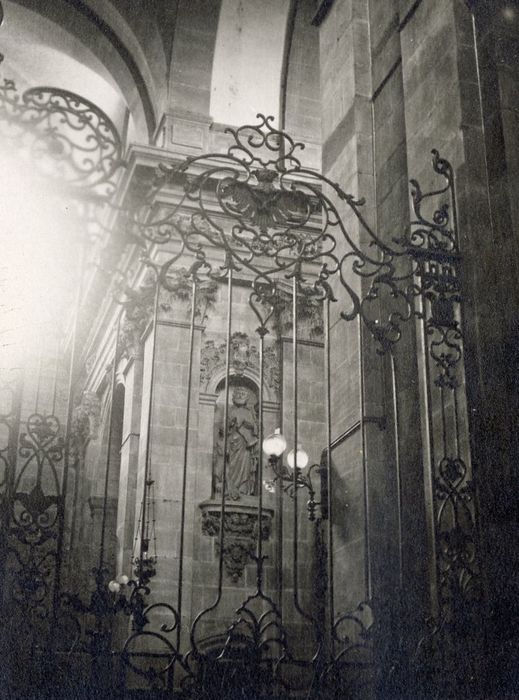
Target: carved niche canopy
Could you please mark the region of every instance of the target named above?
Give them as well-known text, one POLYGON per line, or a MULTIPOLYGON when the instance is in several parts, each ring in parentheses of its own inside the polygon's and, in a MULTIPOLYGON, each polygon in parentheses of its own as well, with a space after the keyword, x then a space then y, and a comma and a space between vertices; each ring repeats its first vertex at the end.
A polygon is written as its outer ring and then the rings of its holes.
MULTIPOLYGON (((259 374, 259 355, 257 346, 252 342, 247 334, 240 332, 234 332, 231 337, 231 372, 235 375, 243 375, 248 368, 259 374)), ((218 342, 219 339, 207 339, 201 348, 200 373, 200 383, 201 389, 207 391, 213 377, 226 367, 226 342, 218 342)), ((275 345, 265 345, 264 352, 264 374, 266 384, 278 395, 280 385, 280 377, 278 357, 275 345)))

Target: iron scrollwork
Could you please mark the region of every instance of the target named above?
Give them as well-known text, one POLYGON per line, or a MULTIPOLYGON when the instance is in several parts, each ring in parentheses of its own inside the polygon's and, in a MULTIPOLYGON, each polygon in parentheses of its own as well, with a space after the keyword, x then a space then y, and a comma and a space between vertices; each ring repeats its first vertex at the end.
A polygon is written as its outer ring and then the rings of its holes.
POLYGON ((4 137, 22 143, 31 135, 31 155, 34 162, 42 164, 45 175, 56 177, 62 185, 66 183, 72 188, 71 192, 81 193, 85 196, 106 198, 114 192, 117 173, 123 163, 121 141, 116 128, 108 116, 95 105, 77 94, 57 88, 43 87, 29 88, 20 97, 13 80, 5 79, 0 88, 0 123, 4 125, 4 137))
MULTIPOLYGON (((24 632, 11 637, 13 648, 6 651, 6 668, 15 693, 15 686, 26 681, 13 670, 21 658, 49 662, 58 646, 61 598, 59 588, 64 552, 66 486, 68 470, 80 457, 86 438, 85 415, 71 409, 65 433, 56 415, 37 411, 25 418, 19 406, 8 436, 1 435, 0 458, 3 471, 1 559, 0 584, 2 588, 1 617, 6 629, 16 628, 24 632), (26 428, 17 436, 22 417, 26 428)), ((86 226, 86 234, 91 224, 101 225, 100 211, 114 193, 122 158, 123 145, 114 125, 104 112, 88 100, 65 90, 43 87, 29 89, 20 96, 13 81, 5 79, 0 88, 0 124, 4 146, 11 146, 13 155, 21 160, 28 156, 28 166, 42 175, 47 185, 49 180, 56 183, 55 191, 77 206, 76 212, 86 226)), ((69 407, 73 405, 73 393, 68 396, 69 407)))
POLYGON ((59 422, 55 417, 34 413, 27 419, 26 430, 19 435, 18 451, 19 467, 16 462, 9 464, 10 484, 4 503, 4 526, 2 560, 3 564, 3 593, 10 609, 4 608, 3 613, 11 624, 16 619, 23 619, 30 628, 48 632, 47 624, 51 618, 56 568, 61 556, 58 545, 59 525, 64 512, 59 480, 59 468, 64 456, 64 443, 59 422))
MULTIPOLYGON (((424 195, 415 181, 412 194, 416 218, 402 237, 387 243, 370 228, 362 214, 362 201, 344 192, 336 182, 303 167, 296 153, 304 146, 272 126, 273 119, 259 114, 259 123, 227 130, 233 142, 227 152, 192 157, 180 164, 160 167, 151 191, 132 215, 134 233, 154 274, 155 322, 163 290, 179 299, 205 282, 208 287, 244 270, 252 285, 248 302, 258 322, 259 356, 289 281, 293 286, 293 303, 303 300, 312 308, 324 302, 339 303, 343 320, 363 319, 383 355, 391 353, 401 336, 403 324, 411 320, 422 321, 432 376, 444 415, 457 415, 461 398, 462 341, 458 271, 460 257, 456 232, 445 203, 428 219, 421 209, 429 197, 454 196, 452 168, 434 152, 433 169, 446 180, 446 187, 424 195), (159 200, 181 177, 185 192, 176 207, 164 208, 159 200), (347 230, 332 196, 350 211, 362 231, 362 241, 347 230), (151 262, 153 247, 174 241, 180 246, 165 262, 151 262), (188 270, 175 267, 184 254, 195 261, 188 270), (178 217, 181 207, 194 212, 185 220, 178 217), (217 264, 208 252, 221 251, 217 264), (401 272, 399 262, 405 260, 406 270, 401 272)), ((141 567, 129 597, 109 598, 99 568, 95 595, 87 605, 70 596, 67 601, 75 611, 109 619, 120 609, 132 616, 134 628, 123 646, 122 657, 127 667, 152 684, 163 684, 177 662, 183 672, 185 693, 198 697, 208 696, 208 683, 221 676, 225 689, 269 688, 276 693, 295 694, 345 672, 345 686, 352 682, 349 673, 372 673, 371 608, 367 602, 352 613, 339 613, 332 622, 329 650, 324 643, 321 622, 302 608, 295 590, 294 606, 305 622, 315 626, 315 654, 308 660, 291 651, 280 608, 265 589, 262 547, 265 537, 261 499, 254 534, 256 551, 248 541, 246 556, 256 564, 256 588, 235 611, 234 619, 220 635, 217 648, 209 651, 198 633, 205 615, 220 603, 222 583, 217 601, 199 612, 190 630, 191 649, 184 656, 167 635, 174 631, 180 639, 181 616, 168 603, 146 603, 150 588, 141 567), (163 623, 158 631, 151 629, 151 613, 162 608, 174 618, 172 624, 163 623), (149 641, 162 645, 162 652, 149 652, 149 641), (154 661, 138 666, 138 656, 154 657, 154 661)), ((0 119, 35 132, 35 148, 66 162, 60 174, 70 173, 70 185, 104 196, 113 191, 114 174, 121 163, 121 146, 112 124, 90 103, 66 92, 39 88, 26 92, 21 101, 13 95, 14 85, 5 83, 0 102, 0 119), (81 132, 88 145, 79 147, 68 133, 81 132)), ((434 454, 436 556, 442 629, 457 619, 457 602, 474 590, 477 576, 474 512, 469 470, 461 453, 446 447, 442 455, 434 454)), ((57 479, 56 465, 63 459, 63 446, 54 417, 33 415, 29 420, 27 434, 22 436, 20 456, 27 460, 13 487, 13 535, 32 552, 37 545, 53 540, 52 530, 62 513, 64 498, 57 479), (29 464, 38 466, 30 489, 22 486, 29 464), (49 494, 42 473, 49 466, 54 492, 49 494)), ((220 557, 227 558, 229 576, 239 578, 245 564, 243 552, 224 554, 232 542, 227 531, 224 488, 221 511, 206 523, 206 531, 220 535, 220 557)), ((150 288, 137 299, 129 293, 126 310, 128 346, 134 345, 152 314, 150 288)), ((33 580, 33 599, 39 602, 48 579, 41 558, 32 557, 19 581, 33 580)), ((294 496, 302 480, 294 479, 294 496)))
MULTIPOLYGON (((338 278, 349 300, 349 307, 342 310, 341 315, 346 321, 361 316, 379 345, 381 352, 388 352, 401 336, 401 324, 414 316, 415 299, 419 292, 414 283, 415 267, 403 276, 397 269, 397 261, 409 255, 407 238, 395 239, 395 246, 386 245, 371 229, 361 213, 363 200, 357 200, 327 178, 303 167, 295 154, 304 146, 271 126, 272 118, 259 115, 260 123, 227 130, 235 141, 225 154, 210 154, 190 158, 174 166, 161 166, 146 204, 133 216, 137 235, 143 242, 164 244, 175 238, 181 241, 183 250, 195 255, 207 275, 221 278, 228 267, 247 270, 254 276, 250 303, 262 326, 286 295, 284 280, 295 278, 302 301, 312 312, 315 302, 325 299, 336 301, 331 282, 338 278), (366 235, 366 245, 360 244, 346 228, 336 206, 325 192, 330 189, 351 211, 366 235), (168 212, 154 204, 162 192, 180 176, 185 177, 185 193, 181 203, 168 212), (225 267, 215 272, 207 256, 207 246, 220 248, 226 256, 225 267), (385 319, 375 318, 374 311, 381 296, 391 297, 394 302, 385 319), (196 206, 189 223, 179 224, 178 211, 181 206, 196 206), (212 192, 215 192, 218 215, 228 216, 233 222, 228 231, 224 229, 214 207, 212 192), (337 236, 347 242, 347 253, 338 253, 337 236), (370 283, 367 291, 359 291, 357 281, 370 283), (320 219, 320 231, 310 225, 320 219)), ((162 265, 161 278, 165 277, 177 256, 162 265)), ((413 245, 419 234, 413 231, 413 245)), ((441 220, 436 229, 443 231, 441 220)))
MULTIPOLYGON (((445 179, 445 187, 423 194, 417 181, 412 181, 412 199, 416 218, 402 236, 386 243, 370 228, 362 214, 363 202, 344 192, 338 184, 303 167, 296 154, 303 146, 272 126, 272 118, 258 115, 260 123, 227 130, 233 140, 227 152, 193 157, 173 166, 161 166, 146 202, 134 215, 135 232, 145 247, 179 240, 181 251, 161 265, 158 276, 163 283, 183 253, 197 259, 197 269, 211 279, 222 280, 228 272, 244 270, 253 279, 249 303, 259 322, 258 333, 261 339, 269 332, 269 323, 285 292, 286 279, 294 283, 298 299, 317 306, 324 300, 331 302, 350 302, 340 313, 346 322, 360 317, 371 333, 381 354, 391 354, 402 333, 402 325, 415 318, 424 324, 431 362, 439 370, 434 384, 442 392, 459 390, 460 385, 455 375, 462 357, 462 339, 458 308, 461 301, 456 271, 460 258, 455 225, 451 219, 448 203, 442 201, 430 220, 423 211, 427 203, 450 197, 454 206, 454 187, 451 165, 433 151, 433 170, 445 179), (346 228, 328 191, 352 212, 364 237, 360 242, 346 228), (184 178, 184 195, 180 203, 170 210, 157 204, 169 187, 178 186, 179 178, 184 178), (207 251, 217 248, 222 252, 225 262, 216 269, 207 251), (182 208, 195 212, 180 221, 178 212, 182 208), (338 240, 346 244, 346 253, 339 252, 338 240), (318 220, 319 229, 311 225, 318 220)), ((461 455, 447 456, 436 464, 437 561, 440 572, 440 598, 453 597, 452 580, 475 580, 473 533, 473 510, 468 506, 470 485, 461 455)), ((351 667, 345 660, 351 649, 363 649, 360 666, 371 669, 370 635, 358 615, 339 615, 334 624, 333 647, 337 649, 330 669, 351 667), (361 642, 354 644, 337 630, 347 620, 358 620, 361 642)), ((261 579, 262 561, 258 559, 258 575, 261 579)), ((257 599, 265 595, 259 586, 257 599)))
POLYGON ((427 684, 448 697, 477 682, 478 674, 471 661, 473 654, 467 648, 478 643, 476 610, 481 597, 481 585, 478 558, 474 486, 465 441, 463 413, 466 409, 465 401, 460 277, 462 260, 459 247, 454 179, 451 164, 433 150, 433 170, 445 179, 445 187, 424 194, 418 183, 412 179, 412 198, 415 217, 407 234, 400 241, 413 261, 417 296, 420 300, 418 316, 422 323, 427 389, 426 418, 431 436, 430 459, 432 474, 434 531, 438 613, 418 646, 413 662, 427 684), (443 196, 447 198, 429 217, 423 211, 431 197, 433 202, 443 196), (457 639, 468 645, 460 655, 457 639))

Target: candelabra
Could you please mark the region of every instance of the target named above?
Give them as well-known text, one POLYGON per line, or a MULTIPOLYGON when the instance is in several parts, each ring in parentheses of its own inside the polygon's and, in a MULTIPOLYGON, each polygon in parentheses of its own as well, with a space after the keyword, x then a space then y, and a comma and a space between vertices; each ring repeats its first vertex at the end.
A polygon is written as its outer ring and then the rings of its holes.
POLYGON ((326 520, 328 515, 327 500, 327 470, 325 465, 314 463, 308 467, 309 456, 299 443, 296 450, 292 449, 287 455, 286 461, 288 466, 283 464, 282 456, 287 447, 287 442, 279 428, 274 431, 264 439, 262 446, 264 454, 268 457, 268 463, 274 475, 272 480, 264 480, 264 485, 267 490, 273 491, 276 482, 281 483, 284 491, 293 497, 295 489, 303 488, 307 490, 309 498, 307 502, 308 519, 315 522, 318 507, 320 511, 320 520, 326 520), (312 478, 316 475, 320 477, 320 500, 316 501, 316 489, 312 478))

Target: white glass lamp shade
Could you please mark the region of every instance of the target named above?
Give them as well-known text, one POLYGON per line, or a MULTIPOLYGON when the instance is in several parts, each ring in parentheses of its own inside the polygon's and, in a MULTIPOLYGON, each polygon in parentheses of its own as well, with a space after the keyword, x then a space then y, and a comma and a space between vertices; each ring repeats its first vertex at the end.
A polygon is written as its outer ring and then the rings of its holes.
POLYGON ((280 457, 283 453, 287 446, 286 440, 278 427, 274 432, 266 437, 263 441, 262 447, 264 454, 270 457, 280 457))
POLYGON ((122 585, 127 585, 129 581, 129 577, 127 575, 123 574, 122 574, 118 576, 117 581, 122 585))
POLYGON ((290 451, 287 456, 287 461, 288 465, 292 470, 296 465, 299 469, 303 469, 307 466, 309 459, 308 454, 302 449, 301 445, 297 445, 297 455, 295 460, 294 455, 294 450, 290 451))
POLYGON ((108 584, 108 589, 113 593, 117 593, 119 592, 121 587, 120 583, 114 580, 111 580, 108 584))

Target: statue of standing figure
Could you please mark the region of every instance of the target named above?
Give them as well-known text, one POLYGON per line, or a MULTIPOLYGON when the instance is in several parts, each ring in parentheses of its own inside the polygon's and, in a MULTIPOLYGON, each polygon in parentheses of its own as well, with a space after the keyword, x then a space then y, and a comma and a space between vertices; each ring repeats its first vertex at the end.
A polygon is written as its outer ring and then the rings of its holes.
MULTIPOLYGON (((250 393, 246 387, 238 385, 232 389, 232 402, 229 406, 228 413, 228 423, 226 447, 226 494, 236 501, 242 495, 254 495, 256 483, 258 440, 258 422, 255 412, 248 404, 250 393)), ((221 493, 223 476, 225 431, 223 406, 217 409, 215 428, 215 452, 214 467, 216 491, 221 493)))

